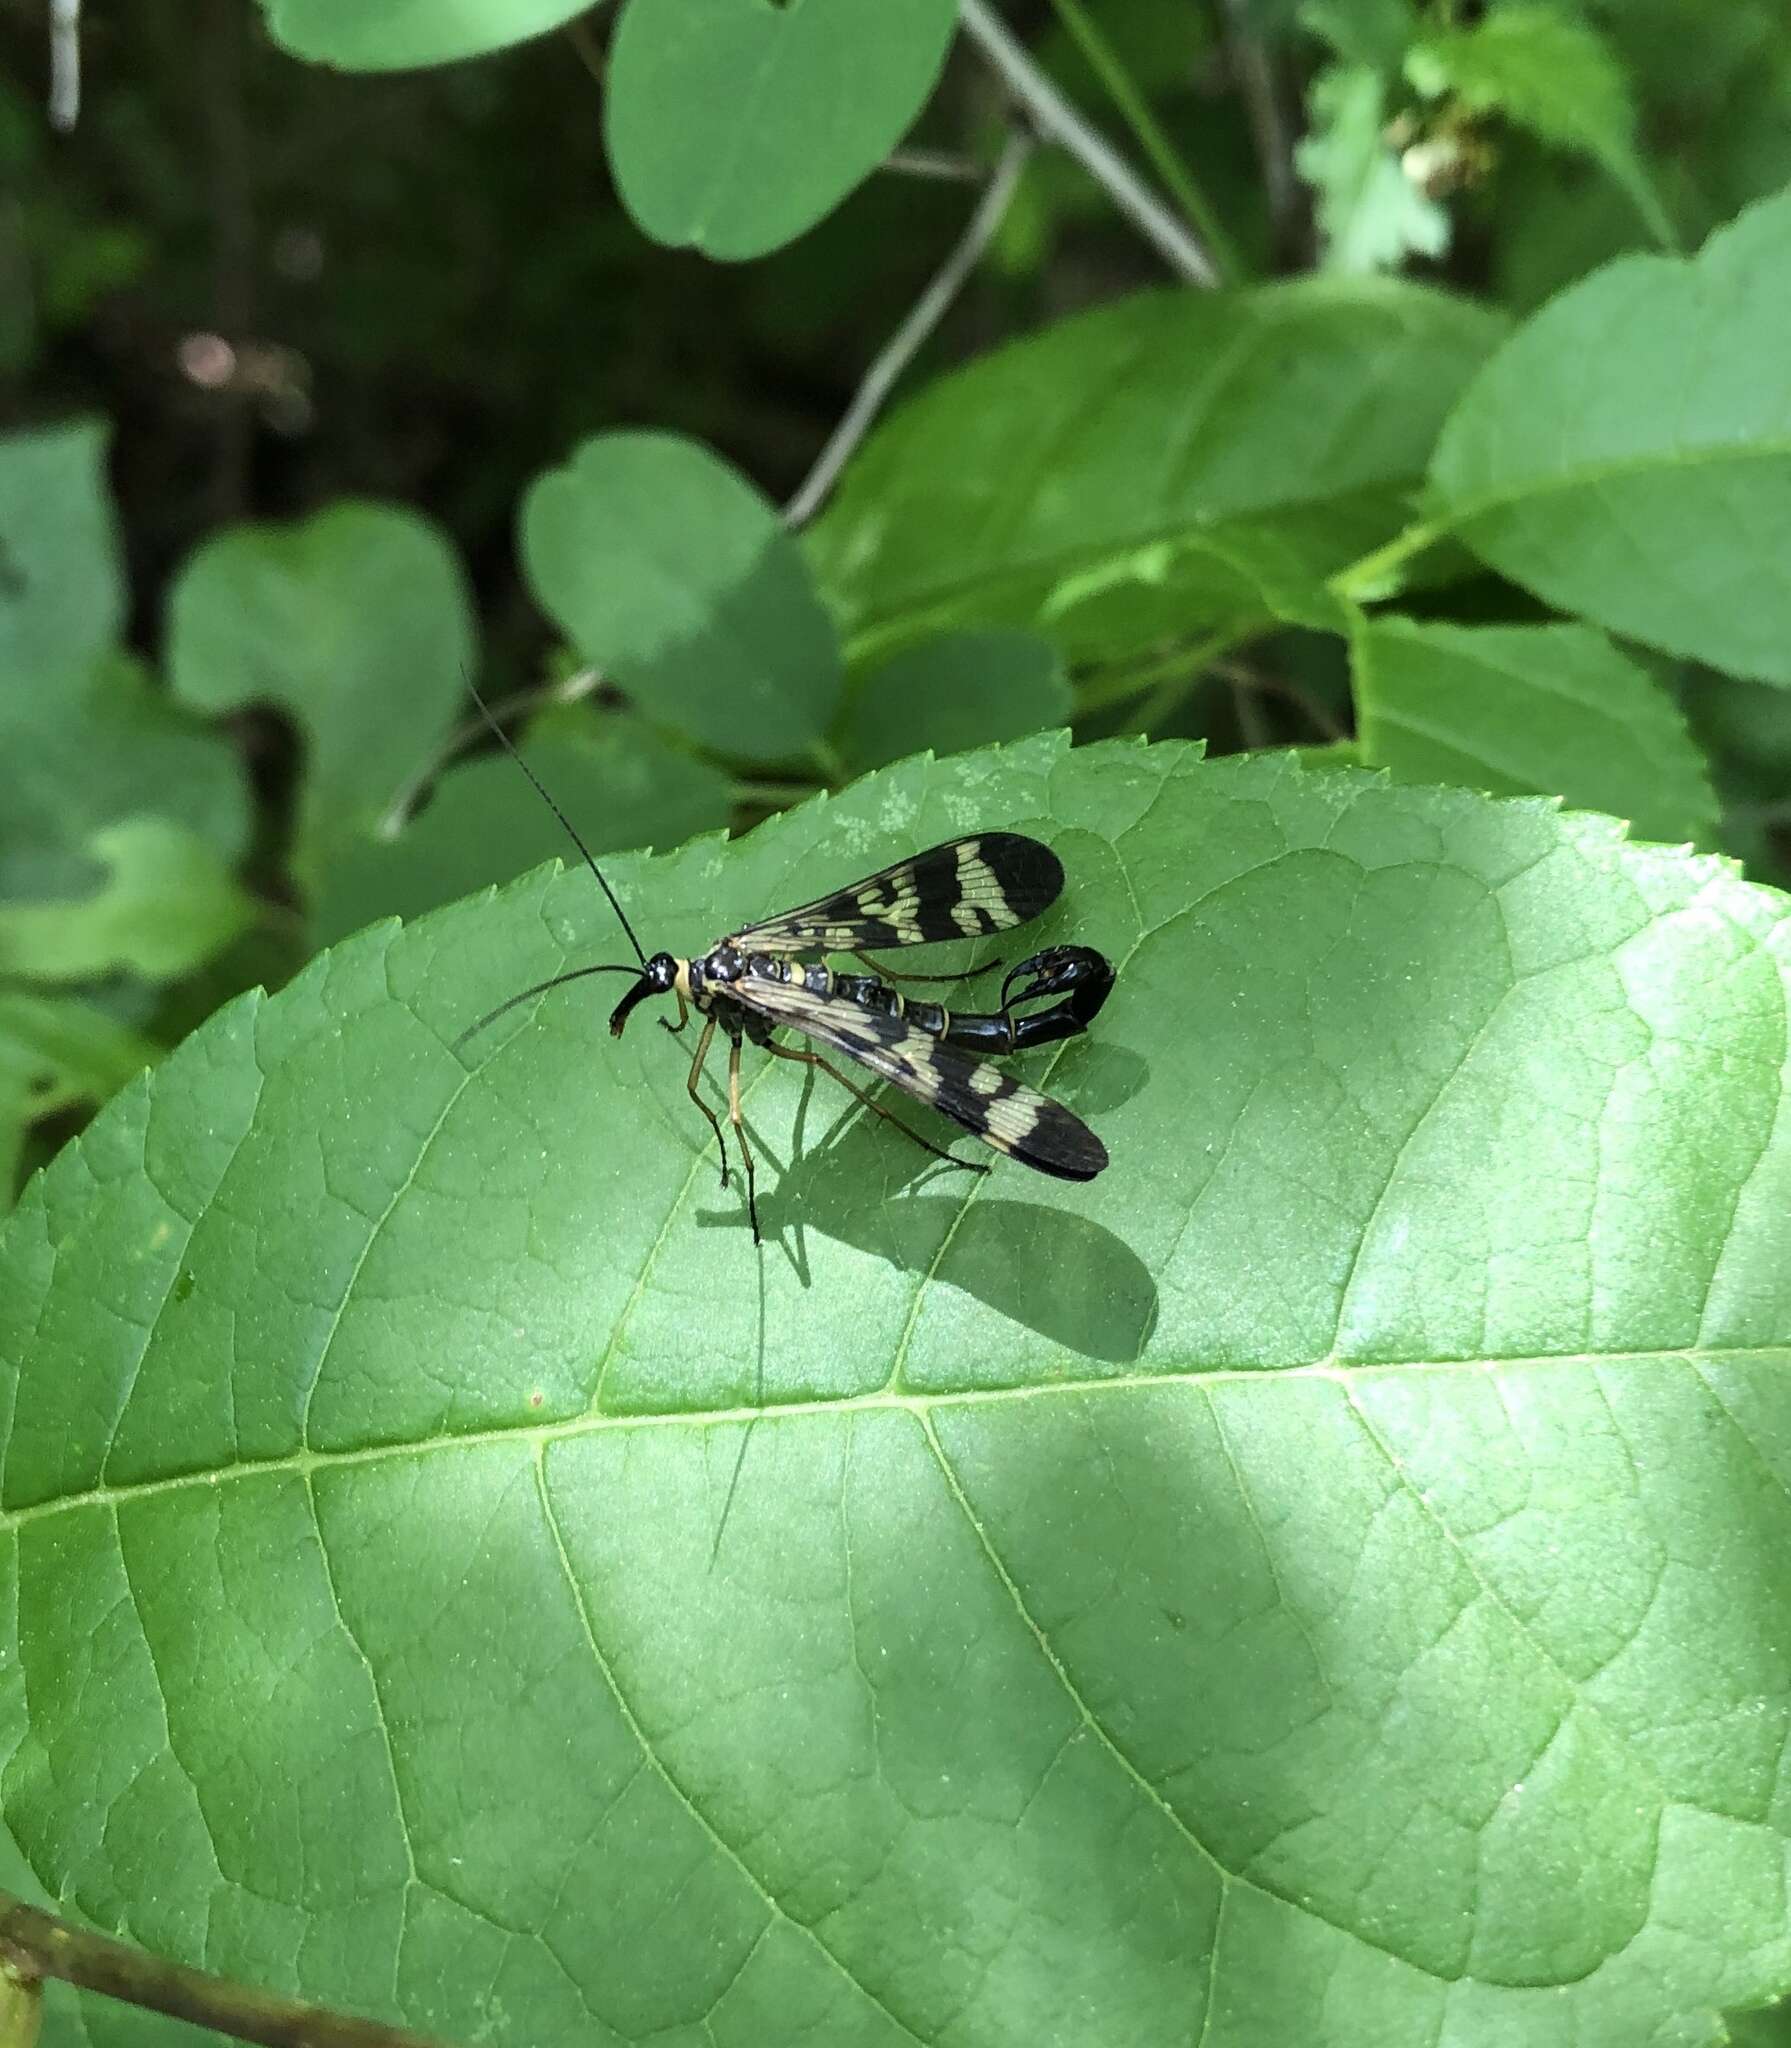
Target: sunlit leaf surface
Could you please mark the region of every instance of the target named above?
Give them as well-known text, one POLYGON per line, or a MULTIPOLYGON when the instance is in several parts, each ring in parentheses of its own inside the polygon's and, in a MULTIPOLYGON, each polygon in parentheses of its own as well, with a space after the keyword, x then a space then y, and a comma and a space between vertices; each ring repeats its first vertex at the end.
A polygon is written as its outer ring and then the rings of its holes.
POLYGON ((1032 1064, 1108 1141, 1114 1164, 1089 1185, 947 1175, 832 1089, 755 1060, 746 1087, 771 1241, 757 1256, 684 1093, 684 1051, 640 1018, 619 1047, 602 1030, 615 982, 544 997, 457 1054, 451 1039, 483 1006, 615 938, 589 879, 572 871, 340 945, 274 999, 238 1001, 105 1112, 0 1229, 0 1536, 5 1816, 50 1895, 159 1948, 466 2040, 1253 2047, 1266 2041, 1602 2048, 1718 2039, 1717 2011, 1768 1999, 1791 1971, 1783 1901, 1791 1460, 1785 902, 1712 860, 1625 843, 1608 820, 1255 758, 1203 766, 1189 749, 1033 742, 935 768, 911 762, 747 836, 616 869, 646 939, 681 949, 915 845, 984 826, 1044 832, 1072 881, 1035 936, 1101 945, 1121 971, 1095 1035, 1032 1064))

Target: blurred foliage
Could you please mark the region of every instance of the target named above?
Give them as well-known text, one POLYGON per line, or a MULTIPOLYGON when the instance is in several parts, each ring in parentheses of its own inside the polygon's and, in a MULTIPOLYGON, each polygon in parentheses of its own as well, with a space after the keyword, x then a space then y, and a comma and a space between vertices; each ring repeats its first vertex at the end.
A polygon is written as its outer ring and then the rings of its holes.
MULTIPOLYGON (((1505 582, 1447 544, 1401 548, 1438 432, 1501 330, 1622 253, 1698 242, 1791 175, 1791 31, 1777 6, 1385 0, 1116 0, 1099 8, 1014 5, 1006 26, 1040 79, 1222 240, 1234 293, 1160 292, 1160 261, 1074 152, 1036 149, 980 263, 902 381, 911 403, 856 452, 811 537, 791 537, 777 513, 963 225, 1007 121, 999 78, 938 0, 768 12, 643 0, 582 15, 555 0, 366 9, 320 0, 87 14, 77 126, 58 135, 44 116, 49 54, 41 9, 7 0, 0 39, 0 741, 16 770, 0 826, 0 994, 81 1045, 0 1100, 0 1126, 52 1144, 133 1056, 371 917, 414 914, 563 850, 554 822, 469 716, 475 675, 599 851, 750 823, 802 793, 926 745, 948 752, 1072 719, 1079 734, 1202 735, 1213 749, 1339 745, 1361 717, 1364 757, 1409 775, 1553 790, 1785 873, 1781 696, 1724 672, 1774 673, 1777 612, 1721 592, 1702 632, 1656 633, 1678 586, 1617 592, 1564 548, 1561 518, 1475 543, 1505 582), (1678 657, 1646 663, 1590 627, 1551 633, 1537 597, 1678 657), (882 36, 846 118, 839 52, 882 36), (1391 546, 1388 589, 1325 580, 1391 546), (119 923, 170 889, 191 899, 134 939, 119 923), (1336 285, 1267 281, 1320 269, 1408 274, 1336 285), (1402 616, 1353 625, 1354 603, 1398 591, 1402 616), (1537 725, 1537 690, 1567 723, 1537 725)), ((1654 419, 1682 370, 1668 344, 1619 404, 1654 419)), ((1771 383, 1742 331, 1728 375, 1771 383)), ((1562 311, 1608 353, 1595 303, 1562 311)))

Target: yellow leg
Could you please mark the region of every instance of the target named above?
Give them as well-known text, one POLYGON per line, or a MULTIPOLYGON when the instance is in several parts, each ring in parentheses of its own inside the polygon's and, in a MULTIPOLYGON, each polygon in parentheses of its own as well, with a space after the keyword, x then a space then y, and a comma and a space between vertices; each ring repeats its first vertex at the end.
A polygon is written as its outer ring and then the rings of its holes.
POLYGON ((721 1185, 725 1189, 728 1184, 728 1158, 725 1141, 719 1122, 699 1093, 698 1083, 713 1037, 716 1026, 716 1019, 710 1015, 700 1036, 687 1080, 687 1089, 692 1100, 707 1120, 715 1133, 721 1158, 721 1185))
POLYGON ((754 1160, 748 1141, 741 1111, 740 1086, 741 1043, 738 1038, 731 1042, 729 1064, 729 1098, 730 1118, 745 1166, 747 1182, 749 1218, 755 1245, 762 1243, 756 1207, 756 1185, 754 1160))
POLYGON ((785 1047, 768 1040, 765 1048, 776 1057, 813 1066, 828 1074, 869 1109, 892 1124, 928 1152, 953 1166, 980 1173, 989 1172, 988 1164, 963 1159, 929 1140, 883 1106, 819 1054, 785 1047))

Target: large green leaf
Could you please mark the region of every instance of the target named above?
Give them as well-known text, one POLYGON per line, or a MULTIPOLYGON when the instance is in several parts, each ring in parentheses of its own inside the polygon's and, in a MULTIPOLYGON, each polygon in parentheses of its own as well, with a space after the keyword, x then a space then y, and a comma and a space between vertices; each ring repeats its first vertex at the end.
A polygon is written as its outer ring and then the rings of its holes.
POLYGON ((868 2044, 1618 2048, 1717 2039, 1717 2009, 1761 2004, 1791 1983, 1781 1766, 1791 1722, 1791 1270, 1784 1257, 1787 904, 1710 859, 1626 844, 1608 820, 1268 760, 1038 740, 938 768, 912 761, 725 845, 615 867, 647 940, 682 948, 912 845, 981 823, 1048 832, 1073 880, 1035 936, 1107 947, 1121 974, 1093 1037, 1034 1064, 1108 1139, 1114 1165, 1092 1185, 946 1175, 827 1085, 755 1059, 746 1092, 772 1242, 757 1256, 684 1092, 684 1053, 641 1019, 620 1047, 601 1028, 614 982, 543 997, 456 1055, 453 1035, 503 993, 585 954, 602 916, 582 875, 549 876, 338 947, 275 998, 238 1001, 101 1115, 0 1230, 1 1785, 9 1822, 50 1894, 155 1946, 470 2041, 868 2044))
POLYGON ((1674 700, 1654 677, 1592 628, 1572 625, 1467 627, 1381 615, 1360 627, 1351 642, 1363 761, 1390 768, 1404 779, 1455 782, 1500 793, 1555 793, 1578 807, 1606 810, 1624 818, 1646 839, 1709 841, 1719 812, 1707 765, 1674 700))
POLYGON ((299 525, 231 530, 204 544, 184 567, 170 598, 168 662, 175 692, 190 702, 213 710, 260 702, 276 703, 293 717, 307 745, 292 866, 306 892, 316 891, 335 849, 376 824, 401 783, 441 740, 461 700, 472 661, 473 629, 464 577, 451 545, 434 525, 396 506, 343 502, 299 525))
POLYGON ((0 675, 0 762, 4 762, 5 801, 0 803, 0 899, 73 894, 95 874, 85 850, 96 831, 151 808, 180 822, 228 862, 240 854, 248 833, 248 808, 241 767, 228 744, 152 686, 142 666, 127 656, 107 653, 78 667, 0 675))
POLYGON ((831 210, 899 141, 932 90, 956 25, 956 0, 804 0, 802 5, 772 6, 761 0, 629 0, 616 28, 606 80, 605 131, 618 190, 638 224, 658 240, 731 260, 759 256, 797 237, 831 210))
POLYGON ((1515 335, 1475 380, 1441 434, 1432 473, 1439 513, 1488 562, 1554 604, 1663 649, 1777 683, 1791 683, 1791 584, 1781 543, 1791 515, 1791 264, 1791 193, 1753 207, 1691 259, 1624 257, 1550 303, 1515 335))
MULTIPOLYGON (((509 757, 494 753, 449 769, 421 813, 393 836, 368 835, 337 857, 316 907, 313 921, 319 939, 330 941, 386 915, 412 917, 492 882, 506 881, 552 857, 577 860, 563 827, 509 757)), ((634 846, 671 846, 728 822, 732 795, 728 778, 709 764, 677 751, 633 716, 564 705, 535 718, 521 752, 596 855, 634 846)))
POLYGON ((745 478, 697 443, 659 433, 613 433, 584 441, 567 465, 536 480, 525 501, 520 525, 523 564, 538 598, 585 657, 609 672, 653 717, 728 755, 768 761, 803 752, 821 736, 837 702, 843 676, 836 637, 811 585, 805 562, 771 506, 745 478))
POLYGON ((936 382, 872 436, 811 538, 824 579, 863 645, 916 637, 930 626, 960 622, 1034 624, 1080 653, 1113 653, 1172 632, 1282 618, 1334 626, 1323 577, 1403 524, 1403 496, 1418 481, 1442 418, 1503 329, 1497 317, 1429 290, 1388 281, 1324 279, 1222 295, 1189 291, 1142 294, 1060 324, 936 382))
POLYGON ((115 642, 123 620, 125 597, 122 565, 103 473, 108 430, 98 422, 85 421, 0 439, 0 691, 6 696, 26 685, 42 685, 62 675, 83 671, 115 642))
POLYGON ((381 0, 371 7, 362 0, 261 0, 271 36, 293 54, 349 71, 379 71, 445 63, 499 49, 558 26, 586 10, 587 0, 432 0, 381 0))

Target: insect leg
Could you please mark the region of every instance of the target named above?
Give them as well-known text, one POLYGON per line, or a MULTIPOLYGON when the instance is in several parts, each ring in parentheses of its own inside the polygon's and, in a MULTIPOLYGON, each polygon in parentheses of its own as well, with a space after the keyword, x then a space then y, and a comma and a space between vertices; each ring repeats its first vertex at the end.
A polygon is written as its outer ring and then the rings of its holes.
POLYGON ((883 1106, 818 1053, 786 1047, 768 1040, 765 1048, 776 1057, 813 1066, 828 1074, 867 1107, 892 1124, 928 1152, 953 1166, 979 1173, 986 1173, 991 1169, 985 1163, 963 1159, 929 1140, 883 1106))
POLYGON ((700 1036, 687 1080, 687 1089, 692 1100, 708 1121, 716 1136, 721 1157, 721 1185, 725 1189, 728 1184, 728 1156, 725 1142, 719 1122, 699 1093, 698 1084, 715 1030, 716 1020, 712 1014, 707 1020, 700 1036))
POLYGON ((955 972, 930 974, 899 972, 885 965, 880 958, 859 948, 853 948, 852 955, 874 971, 880 978, 890 981, 923 982, 940 983, 975 980, 1001 966, 1003 960, 998 957, 971 969, 955 972))
POLYGON ((673 990, 678 1006, 679 1018, 677 1024, 673 1025, 663 1017, 659 1019, 662 1028, 672 1035, 681 1034, 687 1026, 689 1015, 689 1008, 683 993, 673 990))
POLYGON ((745 1166, 748 1197, 748 1208, 754 1244, 762 1244, 756 1207, 756 1186, 754 1160, 747 1137, 741 1111, 740 1090, 741 1037, 736 1030, 731 1037, 728 1079, 730 1118, 745 1166))

